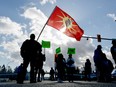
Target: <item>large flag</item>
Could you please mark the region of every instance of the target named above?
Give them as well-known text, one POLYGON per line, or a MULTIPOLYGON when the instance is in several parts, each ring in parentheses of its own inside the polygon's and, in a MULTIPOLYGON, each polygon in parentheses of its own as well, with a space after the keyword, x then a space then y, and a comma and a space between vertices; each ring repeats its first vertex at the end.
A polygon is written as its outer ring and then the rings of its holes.
POLYGON ((50 41, 46 41, 42 40, 42 47, 45 48, 50 48, 50 41))
POLYGON ((75 21, 72 17, 58 7, 56 6, 53 12, 48 20, 47 25, 51 26, 56 29, 62 32, 67 35, 67 36, 72 37, 79 41, 80 41, 81 38, 84 32, 75 21))

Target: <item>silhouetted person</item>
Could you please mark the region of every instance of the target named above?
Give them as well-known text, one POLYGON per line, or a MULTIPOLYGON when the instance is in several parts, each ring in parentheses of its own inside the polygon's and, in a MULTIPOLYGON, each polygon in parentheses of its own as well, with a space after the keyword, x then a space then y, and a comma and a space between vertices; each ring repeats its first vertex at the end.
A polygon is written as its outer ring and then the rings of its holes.
POLYGON ((50 75, 50 80, 54 81, 52 80, 54 80, 54 76, 55 72, 53 68, 51 66, 50 75))
POLYGON ((90 76, 91 72, 91 63, 89 59, 86 59, 85 66, 85 80, 91 81, 89 80, 91 80, 90 76))
POLYGON ((76 68, 76 72, 78 75, 80 71, 78 67, 76 68))
POLYGON ((43 63, 46 59, 45 54, 40 53, 36 58, 35 65, 35 79, 37 74, 38 74, 38 76, 37 81, 39 82, 43 81, 42 80, 40 77, 42 71, 43 65, 43 63))
POLYGON ((62 82, 64 77, 65 65, 65 59, 64 59, 62 54, 58 54, 58 57, 56 62, 58 74, 58 82, 62 82))
POLYGON ((30 35, 30 39, 25 40, 22 45, 21 48, 21 55, 23 59, 23 65, 22 76, 20 78, 20 82, 16 82, 19 83, 23 83, 24 79, 25 79, 26 71, 27 68, 30 62, 30 83, 34 83, 35 81, 34 66, 35 60, 38 54, 41 53, 42 48, 41 50, 41 44, 35 40, 35 36, 36 35, 32 34, 30 35))
POLYGON ((111 82, 111 73, 113 69, 113 65, 111 61, 108 59, 107 58, 105 53, 102 54, 102 61, 103 59, 102 64, 103 78, 103 82, 111 82))
POLYGON ((22 75, 23 63, 22 63, 18 66, 17 70, 16 74, 17 72, 17 82, 20 82, 20 78, 22 75))
POLYGON ((56 80, 58 76, 57 69, 57 62, 58 54, 55 54, 54 58, 54 62, 55 72, 55 78, 56 80))
POLYGON ((109 66, 108 73, 108 77, 106 81, 109 82, 111 82, 112 81, 111 76, 111 74, 114 68, 113 65, 113 64, 108 58, 107 62, 108 60, 108 68, 109 66))
POLYGON ((100 45, 98 45, 96 50, 94 51, 94 55, 93 59, 96 67, 97 81, 102 81, 103 76, 102 69, 102 54, 103 54, 102 50, 102 46, 100 45))
POLYGON ((112 46, 110 50, 115 63, 116 65, 116 40, 112 40, 112 46))
POLYGON ((41 71, 41 80, 45 80, 44 79, 45 72, 43 68, 41 71))
POLYGON ((71 80, 73 83, 74 77, 73 75, 75 71, 74 59, 72 58, 72 54, 69 54, 69 56, 67 60, 67 69, 68 79, 69 83, 71 80))

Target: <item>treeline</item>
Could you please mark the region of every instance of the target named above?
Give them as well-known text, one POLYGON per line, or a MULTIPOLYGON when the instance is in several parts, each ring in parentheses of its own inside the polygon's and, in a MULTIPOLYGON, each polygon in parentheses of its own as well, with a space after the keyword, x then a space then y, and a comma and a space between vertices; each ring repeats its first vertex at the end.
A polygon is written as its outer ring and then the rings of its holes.
POLYGON ((0 74, 8 74, 13 73, 17 73, 18 69, 18 67, 16 67, 13 69, 12 70, 11 66, 5 66, 3 63, 2 67, 0 64, 0 74))

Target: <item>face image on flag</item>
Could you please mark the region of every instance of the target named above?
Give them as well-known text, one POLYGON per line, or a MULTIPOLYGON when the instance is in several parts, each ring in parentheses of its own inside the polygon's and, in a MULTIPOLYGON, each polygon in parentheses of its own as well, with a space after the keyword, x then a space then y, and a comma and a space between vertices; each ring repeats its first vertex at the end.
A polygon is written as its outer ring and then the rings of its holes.
POLYGON ((56 6, 53 12, 48 20, 47 25, 48 25, 60 31, 70 37, 72 37, 79 41, 80 41, 81 38, 84 32, 78 25, 72 17, 70 16, 65 12, 58 7, 56 6))

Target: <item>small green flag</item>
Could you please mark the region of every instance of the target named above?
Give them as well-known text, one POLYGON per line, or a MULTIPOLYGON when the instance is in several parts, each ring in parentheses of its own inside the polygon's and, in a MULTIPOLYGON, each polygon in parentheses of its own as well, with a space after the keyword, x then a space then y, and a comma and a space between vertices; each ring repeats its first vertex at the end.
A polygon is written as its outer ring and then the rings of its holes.
POLYGON ((68 48, 68 50, 67 54, 75 54, 75 48, 68 48))
POLYGON ((60 47, 59 46, 56 50, 56 54, 60 53, 61 51, 60 47))
POLYGON ((50 41, 43 41, 42 39, 42 47, 45 48, 50 48, 50 41))

